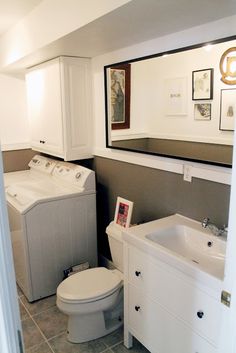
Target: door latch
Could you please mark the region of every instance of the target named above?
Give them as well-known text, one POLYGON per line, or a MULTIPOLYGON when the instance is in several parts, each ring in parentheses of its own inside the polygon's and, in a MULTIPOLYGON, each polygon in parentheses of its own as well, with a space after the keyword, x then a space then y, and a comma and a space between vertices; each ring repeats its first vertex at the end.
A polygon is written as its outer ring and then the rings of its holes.
POLYGON ((228 292, 223 290, 221 294, 221 303, 227 306, 228 307, 230 307, 231 299, 231 293, 228 292))

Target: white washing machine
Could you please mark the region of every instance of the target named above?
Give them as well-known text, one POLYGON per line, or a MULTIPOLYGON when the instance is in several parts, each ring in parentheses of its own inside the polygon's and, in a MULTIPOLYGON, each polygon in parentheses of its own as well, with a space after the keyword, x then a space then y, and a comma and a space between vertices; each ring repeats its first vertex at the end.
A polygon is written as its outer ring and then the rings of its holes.
POLYGON ((63 278, 63 270, 74 265, 88 261, 91 267, 97 266, 97 244, 96 221, 96 199, 95 176, 94 172, 86 168, 70 163, 62 162, 36 155, 29 163, 30 170, 17 172, 5 173, 4 178, 13 251, 16 276, 16 281, 30 302, 54 294, 57 287, 63 278))

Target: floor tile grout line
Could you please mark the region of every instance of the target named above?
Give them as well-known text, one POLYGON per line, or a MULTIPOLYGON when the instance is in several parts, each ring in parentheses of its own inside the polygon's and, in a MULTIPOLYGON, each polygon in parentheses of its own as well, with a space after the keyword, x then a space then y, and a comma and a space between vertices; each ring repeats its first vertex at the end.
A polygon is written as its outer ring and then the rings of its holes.
POLYGON ((47 339, 49 343, 52 339, 58 338, 57 337, 61 336, 67 332, 65 331, 67 330, 63 331, 58 334, 47 339))
POLYGON ((109 346, 105 341, 104 344, 108 347, 106 348, 111 348, 121 343, 123 343, 123 338, 122 340, 117 342, 114 344, 109 346))
POLYGON ((123 342, 125 341, 122 340, 118 342, 113 345, 108 347, 109 348, 111 349, 119 345, 120 344, 125 344, 123 342))
POLYGON ((55 304, 51 306, 46 309, 34 314, 31 314, 28 308, 27 307, 20 298, 19 299, 23 305, 26 310, 30 315, 32 317, 39 315, 42 313, 46 313, 44 312, 48 311, 54 307, 58 307, 56 306, 56 302, 55 304))
MULTIPOLYGON (((52 349, 48 342, 48 339, 47 338, 42 331, 38 325, 29 311, 22 301, 21 299, 20 301, 21 303, 25 309, 28 314, 30 318, 34 323, 38 330, 42 336, 44 340, 48 345, 50 349, 53 352, 51 353, 55 353, 52 349)), ((32 348, 31 346, 30 348, 32 348)))

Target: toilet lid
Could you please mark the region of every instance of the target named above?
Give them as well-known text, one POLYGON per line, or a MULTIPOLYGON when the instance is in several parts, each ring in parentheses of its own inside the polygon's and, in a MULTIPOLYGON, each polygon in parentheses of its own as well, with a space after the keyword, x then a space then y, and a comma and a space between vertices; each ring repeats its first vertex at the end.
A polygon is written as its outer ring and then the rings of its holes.
POLYGON ((116 273, 119 272, 109 270, 103 267, 98 268, 94 268, 79 272, 71 276, 62 282, 59 286, 57 290, 57 294, 62 300, 69 301, 74 301, 78 302, 83 301, 89 301, 96 300, 109 294, 116 290, 120 285, 123 279, 116 273))

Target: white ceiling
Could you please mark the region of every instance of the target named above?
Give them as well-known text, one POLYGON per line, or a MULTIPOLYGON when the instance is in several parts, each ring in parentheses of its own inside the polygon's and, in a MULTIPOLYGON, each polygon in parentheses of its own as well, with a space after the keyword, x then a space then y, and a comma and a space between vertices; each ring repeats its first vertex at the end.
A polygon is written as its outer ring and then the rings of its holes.
MULTIPOLYGON (((18 69, 31 66, 43 61, 59 55, 73 55, 78 56, 91 57, 157 37, 183 30, 189 28, 236 14, 236 0, 134 0, 115 10, 72 33, 54 42, 20 61, 16 65, 18 69)), ((24 1, 26 3, 39 3, 39 0, 24 1)), ((23 1, 11 0, 12 3, 23 1)))
POLYGON ((8 30, 14 25, 22 18, 30 12, 33 8, 39 4, 42 0, 0 0, 0 35, 1 35, 8 30))

